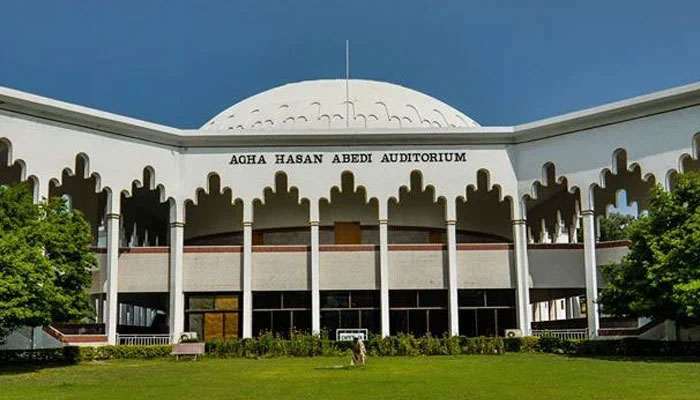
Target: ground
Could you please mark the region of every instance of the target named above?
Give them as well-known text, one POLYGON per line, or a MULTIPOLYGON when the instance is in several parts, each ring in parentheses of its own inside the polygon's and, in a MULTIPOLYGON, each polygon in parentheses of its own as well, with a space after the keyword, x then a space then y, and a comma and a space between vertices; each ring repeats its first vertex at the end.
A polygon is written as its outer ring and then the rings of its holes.
POLYGON ((370 358, 366 367, 336 368, 349 363, 349 358, 280 358, 256 360, 242 359, 206 359, 195 362, 166 360, 131 360, 82 363, 76 366, 41 368, 0 367, 0 399, 166 399, 359 399, 623 399, 697 399, 700 395, 700 360, 627 360, 578 358, 541 354, 509 354, 502 356, 469 356, 370 358))

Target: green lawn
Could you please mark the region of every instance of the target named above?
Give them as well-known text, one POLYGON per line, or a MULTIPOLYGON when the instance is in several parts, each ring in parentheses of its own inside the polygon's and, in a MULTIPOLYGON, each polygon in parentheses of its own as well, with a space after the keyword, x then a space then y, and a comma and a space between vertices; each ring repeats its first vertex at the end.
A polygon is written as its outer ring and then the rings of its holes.
POLYGON ((366 368, 338 369, 333 367, 349 363, 347 358, 282 358, 257 360, 241 359, 205 359, 197 362, 164 360, 132 360, 82 363, 76 366, 44 368, 0 368, 0 399, 176 399, 368 399, 520 399, 700 399, 700 362, 627 361, 580 358, 541 354, 508 354, 503 356, 468 356, 369 358, 366 368))

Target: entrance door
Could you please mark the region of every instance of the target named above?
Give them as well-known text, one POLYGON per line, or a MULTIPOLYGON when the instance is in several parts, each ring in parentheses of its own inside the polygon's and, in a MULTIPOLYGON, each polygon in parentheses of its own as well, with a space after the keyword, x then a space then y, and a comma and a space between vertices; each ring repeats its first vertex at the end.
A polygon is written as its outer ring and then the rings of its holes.
POLYGON ((361 244, 362 233, 360 223, 358 222, 336 222, 334 227, 335 237, 335 244, 361 244))

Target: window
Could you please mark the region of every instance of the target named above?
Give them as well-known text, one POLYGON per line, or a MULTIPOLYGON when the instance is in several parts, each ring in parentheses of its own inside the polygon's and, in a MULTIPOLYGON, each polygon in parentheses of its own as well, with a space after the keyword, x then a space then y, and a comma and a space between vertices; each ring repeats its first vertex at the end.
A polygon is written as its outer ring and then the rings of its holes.
POLYGON ((348 328, 363 328, 368 330, 368 332, 378 334, 380 331, 380 300, 378 291, 323 291, 320 293, 321 305, 321 327, 328 332, 330 339, 335 339, 337 329, 348 328))
POLYGON ((239 337, 240 327, 240 306, 239 295, 236 293, 221 293, 219 294, 188 294, 186 297, 186 308, 185 312, 186 318, 186 330, 196 332, 200 340, 210 340, 217 339, 230 340, 239 337))
POLYGON ((503 336, 505 329, 516 328, 515 297, 515 291, 511 289, 498 289, 478 290, 464 289, 458 291, 459 316, 460 334, 466 336, 503 336))
POLYGON ((311 328, 311 302, 310 293, 306 291, 278 291, 274 292, 253 292, 253 334, 259 335, 265 332, 271 332, 275 335, 285 337, 289 337, 292 331, 305 332, 310 332, 311 328))
POLYGON ((390 292, 390 318, 391 334, 394 335, 398 333, 410 333, 417 336, 422 336, 428 332, 435 336, 441 336, 448 331, 447 290, 395 290, 390 292))

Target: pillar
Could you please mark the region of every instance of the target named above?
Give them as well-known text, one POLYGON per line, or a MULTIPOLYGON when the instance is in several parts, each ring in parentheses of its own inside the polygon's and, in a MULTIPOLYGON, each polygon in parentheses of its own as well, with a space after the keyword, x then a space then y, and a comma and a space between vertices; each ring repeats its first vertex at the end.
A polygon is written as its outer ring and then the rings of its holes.
POLYGON ((379 228, 379 242, 380 240, 379 250, 380 302, 381 324, 381 336, 385 337, 390 335, 389 299, 388 258, 388 221, 387 206, 385 201, 379 201, 379 218, 378 222, 379 228))
POLYGON ((447 235, 448 277, 448 316, 449 332, 450 336, 455 336, 459 335, 459 306, 458 301, 457 266, 456 226, 456 220, 450 219, 446 221, 447 235))
POLYGON ((108 344, 112 345, 117 344, 118 305, 118 266, 119 248, 120 226, 120 214, 114 211, 119 211, 120 194, 109 193, 108 196, 113 197, 107 201, 113 204, 106 216, 107 232, 107 244, 106 269, 107 273, 106 282, 106 292, 105 331, 107 335, 108 344))
POLYGON ((320 249, 319 226, 319 219, 318 202, 312 200, 310 203, 310 245, 311 257, 310 273, 311 283, 311 326, 312 334, 320 334, 321 329, 320 316, 320 249))
POLYGON ((252 243, 253 208, 252 202, 244 202, 243 219, 243 251, 242 274, 243 306, 243 321, 242 338, 252 338, 252 327, 252 243))
POLYGON ((170 229, 170 242, 169 257, 170 279, 169 285, 170 289, 170 298, 169 315, 171 343, 177 343, 184 330, 184 311, 185 307, 184 302, 183 279, 184 226, 185 226, 182 209, 177 209, 178 203, 171 204, 170 229))
POLYGON ((516 276, 516 297, 517 319, 518 327, 523 335, 529 335, 530 331, 530 314, 528 310, 530 301, 529 292, 529 269, 527 251, 527 221, 524 219, 516 219, 512 221, 513 229, 514 253, 516 276))
POLYGON ((599 312, 597 300, 598 296, 597 271, 595 240, 596 234, 594 209, 582 210, 583 237, 584 241, 584 260, 586 291, 586 307, 589 334, 591 338, 596 338, 599 328, 599 312))

